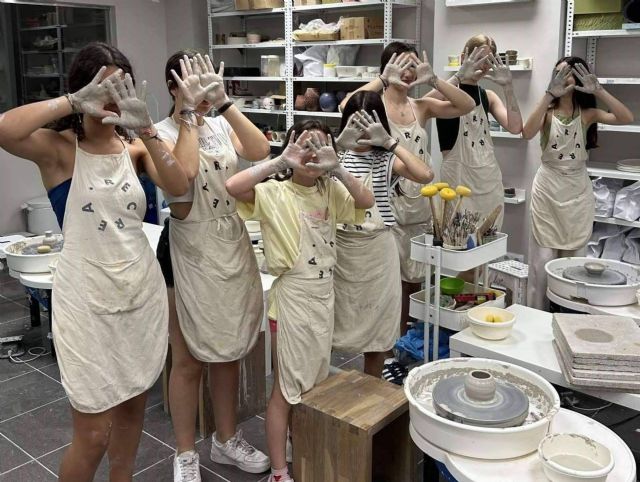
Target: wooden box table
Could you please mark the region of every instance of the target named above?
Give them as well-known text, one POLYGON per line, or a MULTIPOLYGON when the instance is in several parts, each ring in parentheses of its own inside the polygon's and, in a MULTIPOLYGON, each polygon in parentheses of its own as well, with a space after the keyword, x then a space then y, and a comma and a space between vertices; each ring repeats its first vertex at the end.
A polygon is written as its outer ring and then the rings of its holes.
POLYGON ((356 371, 348 371, 332 376, 305 394, 301 403, 294 407, 292 426, 294 479, 298 482, 370 482, 377 479, 387 482, 411 482, 416 480, 418 452, 409 435, 409 421, 408 402, 401 387, 356 371))

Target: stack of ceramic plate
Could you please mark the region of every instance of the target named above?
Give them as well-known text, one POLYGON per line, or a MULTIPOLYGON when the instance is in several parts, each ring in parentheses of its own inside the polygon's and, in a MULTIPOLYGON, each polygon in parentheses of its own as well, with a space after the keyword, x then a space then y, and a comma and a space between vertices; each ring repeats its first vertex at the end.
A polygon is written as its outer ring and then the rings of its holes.
POLYGON ((555 313, 552 325, 554 337, 553 345, 562 371, 566 379, 573 385, 592 388, 640 392, 640 332, 640 328, 633 319, 619 316, 593 316, 555 313))
POLYGON ((628 159, 622 160, 617 162, 617 169, 622 171, 640 173, 640 159, 628 159))

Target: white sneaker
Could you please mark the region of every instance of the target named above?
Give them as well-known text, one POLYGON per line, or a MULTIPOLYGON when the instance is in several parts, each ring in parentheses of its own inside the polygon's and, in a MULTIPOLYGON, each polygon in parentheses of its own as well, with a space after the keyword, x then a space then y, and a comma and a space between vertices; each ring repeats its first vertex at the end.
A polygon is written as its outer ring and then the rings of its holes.
POLYGON ((199 454, 193 450, 187 451, 175 456, 173 465, 174 469, 174 482, 201 482, 201 477, 199 467, 199 454))
POLYGON ((211 453, 211 460, 217 463, 234 465, 246 472, 251 473, 263 473, 270 469, 270 461, 269 457, 254 447, 245 440, 242 435, 242 431, 238 430, 234 436, 225 443, 221 444, 217 441, 215 432, 212 436, 211 453))

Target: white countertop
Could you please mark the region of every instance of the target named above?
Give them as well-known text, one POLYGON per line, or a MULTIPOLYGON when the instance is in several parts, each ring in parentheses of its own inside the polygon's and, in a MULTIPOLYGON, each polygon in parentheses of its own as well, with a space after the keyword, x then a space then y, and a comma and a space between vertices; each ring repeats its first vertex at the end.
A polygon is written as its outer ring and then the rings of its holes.
POLYGON ((586 389, 570 385, 562 373, 552 343, 554 337, 552 331, 552 314, 520 305, 513 305, 507 309, 516 315, 516 320, 511 335, 503 340, 486 340, 478 337, 468 328, 452 336, 449 341, 452 357, 463 354, 509 362, 533 371, 552 383, 565 387, 636 410, 640 410, 640 394, 633 394, 616 391, 586 389))

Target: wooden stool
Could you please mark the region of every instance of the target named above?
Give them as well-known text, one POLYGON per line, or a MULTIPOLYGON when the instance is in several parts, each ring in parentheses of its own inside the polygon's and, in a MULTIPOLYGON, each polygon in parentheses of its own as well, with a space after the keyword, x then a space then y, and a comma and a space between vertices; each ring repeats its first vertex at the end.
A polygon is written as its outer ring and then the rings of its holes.
POLYGON ((409 435, 409 421, 408 402, 401 387, 356 371, 349 371, 332 376, 305 394, 301 403, 294 406, 292 426, 293 448, 293 478, 298 482, 370 482, 377 479, 387 482, 411 482, 417 479, 418 452, 409 435))
MULTIPOLYGON (((237 418, 238 423, 264 412, 266 408, 265 342, 265 333, 261 332, 253 349, 242 361, 240 365, 240 376, 237 418)), ((209 383, 208 370, 204 369, 201 379, 199 390, 198 425, 201 437, 207 439, 215 430, 213 409, 209 395, 209 383)), ((168 393, 169 379, 171 368, 171 348, 170 345, 162 376, 163 382, 164 411, 169 414, 170 410, 168 393)), ((226 387, 220 387, 223 391, 226 387)))

